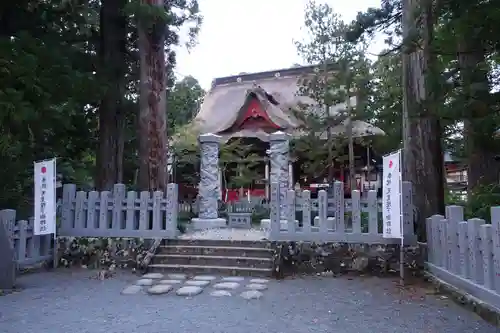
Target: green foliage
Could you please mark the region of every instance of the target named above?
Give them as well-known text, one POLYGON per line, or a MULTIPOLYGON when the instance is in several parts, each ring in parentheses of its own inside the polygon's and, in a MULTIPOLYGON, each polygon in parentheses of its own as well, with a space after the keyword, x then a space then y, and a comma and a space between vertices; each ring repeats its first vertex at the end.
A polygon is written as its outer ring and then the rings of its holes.
MULTIPOLYGON (((500 82, 498 54, 500 50, 500 40, 496 21, 500 16, 499 7, 491 1, 479 2, 459 0, 446 0, 435 7, 432 37, 428 51, 435 59, 433 71, 426 71, 426 80, 431 86, 427 87, 435 94, 436 104, 432 107, 438 112, 442 128, 442 133, 445 149, 460 157, 473 153, 465 151, 464 136, 469 136, 469 140, 487 151, 498 153, 498 145, 491 137, 492 133, 500 124, 498 117, 500 106, 500 99, 494 87, 500 82), (473 125, 465 134, 463 123, 466 118, 473 125)), ((371 36, 375 33, 382 31, 387 37, 386 41, 389 47, 379 58, 375 67, 375 86, 372 107, 384 117, 380 121, 394 124, 393 128, 400 129, 400 122, 397 118, 401 118, 403 93, 401 85, 401 50, 423 49, 422 38, 424 29, 416 29, 409 38, 402 40, 401 23, 403 15, 403 2, 399 0, 383 0, 379 8, 371 8, 358 15, 356 20, 351 24, 348 39, 352 41, 371 36)), ((389 133, 387 140, 378 143, 382 149, 393 149, 401 140, 390 140, 394 136, 389 133)), ((417 4, 417 8, 409 16, 418 16, 422 10, 422 5, 417 4)))
MULTIPOLYGON (((491 207, 498 206, 500 201, 500 185, 496 184, 487 185, 479 186, 469 195, 467 200, 465 204, 465 210, 464 214, 466 219, 473 218, 479 218, 483 219, 489 223, 491 222, 491 207)), ((457 204, 461 204, 460 200, 457 204)))
MULTIPOLYGON (((32 215, 32 182, 33 162, 45 158, 58 157, 58 173, 63 174, 63 182, 74 182, 81 188, 92 188, 94 181, 100 103, 108 88, 117 82, 108 81, 109 69, 99 56, 102 49, 117 47, 116 45, 103 45, 100 17, 103 2, 91 1, 43 1, 24 0, 16 2, 5 2, 0 5, 0 127, 0 157, 3 161, 1 170, 4 176, 0 180, 0 209, 15 208, 22 219, 32 215)), ((118 98, 124 101, 120 109, 125 115, 124 182, 133 182, 137 166, 136 117, 138 106, 135 96, 138 87, 137 20, 133 19, 140 9, 138 0, 124 0, 127 30, 126 49, 119 49, 128 72, 125 76, 126 88, 118 98)), ((201 18, 197 1, 167 1, 164 9, 149 14, 161 17, 166 26, 166 47, 168 55, 169 84, 173 85, 173 67, 175 63, 175 54, 170 47, 179 43, 178 28, 183 25, 190 31, 190 45, 194 45, 201 18)), ((168 110, 174 120, 170 124, 183 124, 189 120, 197 106, 203 93, 195 80, 186 78, 170 89, 168 110)))
POLYGON ((175 85, 167 92, 167 103, 169 111, 168 123, 170 131, 176 131, 176 129, 189 123, 193 119, 201 105, 205 92, 201 87, 198 81, 194 77, 188 76, 175 83, 175 85))
POLYGON ((221 147, 219 165, 224 176, 230 169, 232 174, 229 181, 223 180, 225 188, 246 188, 250 187, 253 181, 257 178, 257 174, 255 168, 259 163, 260 160, 258 155, 253 150, 252 144, 245 143, 245 141, 241 139, 234 139, 229 141, 221 147))
MULTIPOLYGON (((95 139, 97 122, 91 113, 86 112, 86 106, 99 96, 100 89, 91 70, 92 56, 84 56, 84 51, 77 43, 71 44, 66 43, 67 34, 71 32, 75 38, 84 35, 83 30, 65 28, 66 20, 74 20, 76 24, 86 25, 81 19, 69 12, 58 19, 57 23, 38 21, 41 26, 35 27, 24 26, 24 30, 10 31, 11 37, 0 35, 0 130, 0 157, 3 161, 2 169, 4 176, 0 181, 0 208, 17 208, 22 218, 30 215, 33 161, 56 156, 60 158, 59 163, 59 172, 63 172, 65 181, 87 182, 92 171, 92 150, 95 139), (46 29, 42 38, 34 37, 40 34, 42 29, 46 29), (88 172, 79 172, 85 168, 88 172)), ((56 19, 57 6, 51 7, 50 3, 38 8, 49 19, 56 19)), ((14 14, 22 8, 12 8, 14 14)))
POLYGON ((387 153, 395 150, 401 148, 402 144, 402 106, 403 92, 401 84, 402 70, 401 58, 399 55, 389 54, 379 58, 373 65, 372 69, 373 81, 371 93, 368 99, 367 108, 369 113, 374 116, 370 122, 385 131, 386 135, 374 138, 373 142, 375 149, 381 153, 387 153))
MULTIPOLYGON (((253 151, 254 145, 245 143, 243 139, 233 139, 220 145, 219 158, 219 167, 223 176, 222 180, 224 188, 235 188, 248 187, 257 176, 255 168, 259 163, 260 159, 258 155, 253 151), (229 183, 224 176, 230 170, 232 174, 229 183)), ((199 181, 200 147, 197 139, 198 133, 190 126, 184 126, 178 130, 173 140, 172 149, 174 153, 177 172, 183 174, 176 179, 179 182, 191 184, 197 184, 199 181)))
POLYGON ((151 27, 156 24, 161 24, 166 25, 168 22, 168 14, 165 9, 153 4, 149 4, 139 0, 135 0, 129 2, 125 8, 126 13, 134 15, 139 21, 146 22, 151 27))
POLYGON ((329 5, 310 1, 306 8, 304 22, 308 37, 301 41, 297 41, 296 45, 299 53, 308 64, 317 65, 315 73, 306 75, 301 78, 301 94, 309 97, 318 102, 316 106, 305 106, 293 111, 303 124, 303 135, 292 142, 292 151, 296 158, 301 161, 303 172, 317 178, 328 178, 332 174, 328 171, 335 167, 335 163, 345 163, 348 159, 346 152, 347 141, 351 130, 350 121, 367 118, 365 103, 370 86, 370 62, 365 56, 366 46, 363 42, 351 43, 345 37, 350 28, 342 19, 329 5), (324 145, 327 149, 315 149, 324 145))

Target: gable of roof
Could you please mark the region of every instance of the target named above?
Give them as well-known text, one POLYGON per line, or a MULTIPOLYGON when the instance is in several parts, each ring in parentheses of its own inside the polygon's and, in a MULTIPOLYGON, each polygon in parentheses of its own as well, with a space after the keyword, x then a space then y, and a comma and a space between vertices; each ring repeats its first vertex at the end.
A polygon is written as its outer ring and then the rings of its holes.
MULTIPOLYGON (((291 110, 296 109, 298 105, 315 106, 319 104, 311 98, 300 94, 300 80, 305 75, 319 71, 319 66, 305 66, 271 71, 218 78, 213 81, 211 90, 206 95, 199 111, 192 123, 193 129, 201 134, 208 133, 215 133, 220 134, 232 126, 236 120, 239 112, 250 95, 257 97, 271 121, 287 132, 291 132, 302 124, 296 117, 291 110)), ((231 137, 254 136, 265 140, 266 133, 260 133, 256 131, 245 131, 222 135, 227 139, 231 137)), ((331 66, 330 71, 335 67, 331 66)))
MULTIPOLYGON (((268 141, 268 135, 264 130, 254 129, 250 130, 244 129, 237 131, 228 131, 236 122, 241 110, 250 97, 257 98, 270 120, 283 131, 296 136, 300 136, 304 134, 301 127, 302 123, 295 115, 294 111, 307 109, 312 110, 321 107, 319 103, 310 97, 302 95, 300 91, 303 79, 309 75, 315 75, 325 69, 320 66, 305 66, 285 69, 217 78, 212 83, 212 87, 206 95, 198 113, 186 129, 197 135, 201 134, 212 133, 220 135, 225 142, 233 137, 256 137, 264 141, 268 141)), ((356 136, 373 135, 384 135, 383 131, 365 122, 355 123, 356 136)), ((330 107, 329 113, 333 115, 345 107, 344 103, 330 107)), ((337 65, 331 64, 326 69, 327 75, 333 75, 338 69, 337 65)), ((339 125, 336 129, 340 134, 345 133, 345 125, 339 125)), ((351 100, 351 105, 355 105, 357 99, 353 96, 351 100)))

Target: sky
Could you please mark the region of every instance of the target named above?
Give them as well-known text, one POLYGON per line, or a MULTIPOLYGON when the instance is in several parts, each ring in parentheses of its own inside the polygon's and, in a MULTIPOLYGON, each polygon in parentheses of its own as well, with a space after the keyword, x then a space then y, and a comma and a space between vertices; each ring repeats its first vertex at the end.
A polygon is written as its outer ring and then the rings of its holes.
MULTIPOLYGON (((296 51, 293 41, 301 39, 305 6, 308 0, 199 0, 201 12, 204 20, 198 39, 198 45, 188 52, 186 48, 179 48, 177 55, 177 65, 175 72, 179 78, 189 75, 194 76, 205 89, 209 88, 214 78, 235 75, 242 72, 252 73, 291 67, 293 64, 302 62, 296 51)), ((379 7, 380 0, 320 0, 316 2, 327 2, 344 20, 349 22, 355 18, 357 12, 365 10, 370 7, 379 7)), ((384 48, 383 37, 378 37, 372 42, 368 51, 372 54, 377 54, 384 48)))

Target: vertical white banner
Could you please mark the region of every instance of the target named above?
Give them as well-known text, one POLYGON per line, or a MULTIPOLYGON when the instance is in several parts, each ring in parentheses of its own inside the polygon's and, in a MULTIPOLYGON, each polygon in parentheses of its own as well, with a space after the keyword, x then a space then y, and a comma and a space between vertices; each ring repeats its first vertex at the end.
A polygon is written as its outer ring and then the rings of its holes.
POLYGON ((34 163, 34 197, 34 234, 37 235, 55 234, 56 230, 56 158, 34 163))
POLYGON ((383 232, 383 238, 402 238, 402 204, 401 182, 402 178, 401 169, 401 149, 395 152, 383 157, 382 199, 383 232))

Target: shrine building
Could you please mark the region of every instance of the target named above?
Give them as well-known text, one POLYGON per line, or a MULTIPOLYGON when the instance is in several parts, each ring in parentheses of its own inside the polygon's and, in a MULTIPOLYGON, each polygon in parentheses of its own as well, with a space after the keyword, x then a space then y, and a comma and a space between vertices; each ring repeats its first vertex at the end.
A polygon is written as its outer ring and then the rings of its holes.
MULTIPOLYGON (((187 126, 187 130, 200 134, 212 133, 220 136, 222 144, 238 139, 252 147, 252 153, 260 157, 256 172, 257 176, 249 187, 244 190, 244 195, 267 197, 269 192, 269 162, 265 151, 269 148, 268 134, 277 131, 282 131, 289 134, 291 138, 299 137, 304 130, 303 124, 297 116, 296 110, 321 110, 325 112, 324 107, 314 100, 299 93, 302 77, 309 75, 317 75, 318 66, 299 67, 217 78, 213 80, 211 89, 206 95, 198 113, 191 123, 187 126)), ((355 143, 354 148, 356 177, 358 190, 380 189, 381 168, 380 170, 381 159, 371 147, 355 143)), ((297 187, 313 189, 327 182, 327 174, 308 175, 303 170, 300 156, 295 156, 292 149, 290 153, 289 175, 291 188, 297 187)), ((353 125, 353 137, 370 135, 385 135, 382 130, 365 122, 354 120, 353 125)), ((346 161, 335 162, 334 175, 335 180, 344 181, 348 176, 348 166, 346 161)), ((223 189, 225 199, 232 200, 242 194, 241 189, 223 189)), ((234 161, 234 166, 230 167, 224 176, 229 180, 237 173, 239 163, 245 161, 234 161)), ((342 124, 332 128, 330 132, 334 135, 344 134, 346 125, 342 124)), ((328 110, 332 116, 345 105, 335 105, 328 110)), ((351 96, 351 105, 356 106, 357 96, 351 96)), ((182 184, 182 179, 176 179, 177 183, 182 184)), ((350 192, 346 181, 346 193, 350 192)), ((182 178, 181 172, 178 177, 182 178)))

